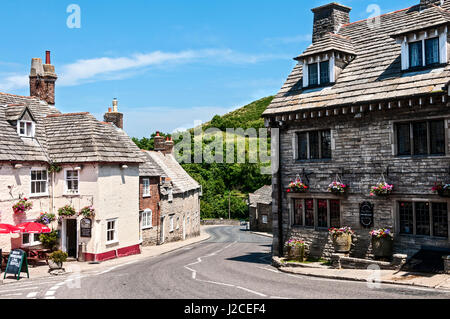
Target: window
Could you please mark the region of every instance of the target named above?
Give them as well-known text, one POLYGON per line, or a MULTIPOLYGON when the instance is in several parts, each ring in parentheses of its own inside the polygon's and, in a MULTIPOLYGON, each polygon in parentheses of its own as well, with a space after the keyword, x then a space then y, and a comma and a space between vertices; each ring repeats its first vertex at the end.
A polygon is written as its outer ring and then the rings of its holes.
POLYGON ((299 160, 318 159, 331 159, 331 130, 324 130, 320 131, 303 132, 297 133, 297 146, 298 152, 297 157, 299 160))
POLYGON ((308 64, 309 87, 310 86, 314 86, 319 84, 318 75, 318 63, 308 64))
POLYGON ((173 189, 169 189, 168 194, 168 201, 169 203, 173 202, 173 189))
POLYGON ((262 215, 262 223, 264 224, 268 224, 268 216, 266 215, 262 215))
POLYGON ((436 38, 424 39, 417 41, 408 43, 409 51, 409 68, 411 69, 418 68, 426 66, 432 66, 440 63, 440 52, 439 37, 434 37, 436 38))
POLYGON ((430 120, 428 121, 411 122, 401 123, 397 123, 395 128, 396 134, 397 150, 396 148, 397 155, 401 156, 424 155, 446 155, 445 138, 445 129, 444 120, 430 120))
POLYGON ((174 231, 174 216, 170 216, 169 223, 169 231, 172 232, 174 231))
POLYGON ((117 233, 117 228, 116 230, 117 224, 117 219, 112 219, 114 220, 108 220, 107 223, 107 244, 118 242, 117 233))
POLYGON ((40 239, 40 234, 28 234, 24 233, 23 235, 22 233, 22 246, 36 246, 41 244, 40 239))
POLYGON ((436 64, 438 64, 440 60, 439 53, 439 38, 434 38, 425 40, 425 65, 428 66, 436 64))
POLYGON ((153 227, 152 222, 152 210, 148 209, 147 209, 142 212, 142 229, 146 229, 151 228, 153 227))
POLYGON ((294 199, 293 224, 295 226, 314 227, 327 229, 331 227, 340 227, 340 200, 320 199, 294 199), (317 217, 317 224, 315 224, 315 217, 317 217))
POLYGON ((447 203, 412 202, 399 202, 399 212, 400 228, 399 232, 402 234, 439 237, 448 238, 448 212, 447 203))
POLYGON ((177 220, 176 227, 177 231, 180 227, 180 218, 178 215, 177 220))
POLYGON ((79 192, 79 171, 75 170, 66 170, 65 173, 65 188, 66 194, 78 194, 79 192))
POLYGON ((37 169, 32 169, 31 172, 31 195, 47 195, 48 191, 47 190, 48 177, 47 170, 37 169))
POLYGON ((329 68, 329 61, 325 61, 320 63, 320 84, 326 84, 330 83, 329 68))
POLYGON ((34 123, 30 121, 18 121, 17 128, 19 136, 26 137, 34 137, 34 123))
POLYGON ((420 67, 423 66, 422 55, 422 41, 416 41, 418 42, 413 42, 409 43, 409 62, 410 68, 420 67))
POLYGON ((150 180, 148 178, 144 178, 146 179, 143 179, 143 197, 149 197, 151 196, 150 189, 150 180))

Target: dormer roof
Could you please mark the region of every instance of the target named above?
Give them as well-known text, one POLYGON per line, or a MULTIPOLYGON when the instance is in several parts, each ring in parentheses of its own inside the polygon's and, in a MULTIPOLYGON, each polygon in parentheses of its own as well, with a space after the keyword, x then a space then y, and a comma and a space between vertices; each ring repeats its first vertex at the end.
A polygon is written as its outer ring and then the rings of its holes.
POLYGON ((338 52, 355 56, 356 52, 353 45, 351 38, 330 32, 325 35, 319 40, 310 45, 302 54, 295 58, 295 60, 302 60, 308 57, 313 56, 319 54, 324 54, 334 52, 338 52))

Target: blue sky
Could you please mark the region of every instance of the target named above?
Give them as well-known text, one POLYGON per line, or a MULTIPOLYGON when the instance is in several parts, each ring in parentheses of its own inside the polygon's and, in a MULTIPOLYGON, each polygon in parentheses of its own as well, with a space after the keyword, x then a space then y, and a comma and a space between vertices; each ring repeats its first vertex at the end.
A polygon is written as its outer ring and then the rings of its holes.
MULTIPOLYGON (((52 61, 59 76, 56 88, 57 107, 64 112, 90 111, 100 120, 114 98, 119 98, 119 110, 125 114, 125 129, 130 136, 144 137, 157 130, 169 132, 177 128, 193 127, 195 120, 206 121, 216 114, 223 114, 257 99, 277 93, 294 65, 292 58, 301 53, 311 42, 313 13, 309 9, 332 1, 277 0, 135 0, 123 1, 101 0, 36 0, 3 1, 0 13, 3 47, 0 54, 0 91, 29 96, 27 78, 32 57, 44 57, 45 50, 52 50, 52 61), (65 11, 70 4, 77 4, 81 10, 81 28, 68 28, 66 22, 70 14, 65 11)), ((374 12, 367 12, 368 5, 378 4, 382 14, 418 4, 419 0, 341 0, 342 4, 352 7, 351 22, 367 18, 374 12)))

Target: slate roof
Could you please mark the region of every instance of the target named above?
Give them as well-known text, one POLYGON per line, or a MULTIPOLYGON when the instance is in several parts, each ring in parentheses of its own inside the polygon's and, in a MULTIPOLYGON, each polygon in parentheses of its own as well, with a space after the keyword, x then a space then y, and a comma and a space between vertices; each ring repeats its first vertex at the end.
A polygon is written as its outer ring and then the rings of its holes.
MULTIPOLYGON (((173 186, 173 194, 184 193, 192 190, 196 190, 200 188, 200 186, 182 167, 177 161, 173 155, 169 154, 166 155, 161 152, 151 151, 144 151, 151 160, 146 164, 151 166, 156 165, 153 169, 158 171, 162 171, 164 175, 159 175, 161 176, 170 178, 173 186)), ((140 176, 148 176, 146 175, 142 175, 140 171, 140 176)))
POLYGON ((152 157, 147 151, 142 151, 145 161, 144 163, 140 165, 139 170, 139 175, 142 177, 153 177, 157 176, 162 177, 168 177, 168 176, 164 171, 156 162, 152 157))
MULTIPOLYGON (((338 30, 338 35, 350 39, 357 57, 349 63, 338 76, 334 85, 330 87, 312 89, 302 88, 302 63, 296 65, 283 86, 263 115, 265 117, 277 114, 294 112, 306 109, 347 106, 392 99, 407 98, 417 95, 423 95, 440 92, 445 89, 450 75, 450 68, 448 64, 439 68, 417 72, 401 72, 401 46, 393 37, 398 32, 404 32, 448 22, 450 15, 450 0, 446 0, 441 8, 434 5, 421 11, 418 5, 405 9, 382 15, 378 26, 373 27, 364 20, 344 25, 338 30)), ((309 48, 304 52, 315 50, 315 45, 309 48)))
POLYGON ((102 123, 89 113, 62 114, 59 110, 36 98, 0 93, 0 161, 32 161, 62 163, 105 162, 132 163, 143 163, 140 151, 128 136, 121 130, 110 124, 102 123), (15 122, 28 110, 36 122, 36 131, 35 138, 22 138, 18 136, 15 122))
POLYGON ((259 189, 253 193, 249 194, 249 198, 250 206, 252 207, 256 207, 258 203, 263 204, 267 204, 267 205, 272 203, 272 186, 268 185, 266 185, 259 189))
POLYGON ((354 55, 356 54, 355 50, 353 46, 351 38, 332 33, 327 33, 319 40, 312 44, 299 56, 296 59, 304 58, 318 53, 325 53, 333 51, 336 51, 354 55))

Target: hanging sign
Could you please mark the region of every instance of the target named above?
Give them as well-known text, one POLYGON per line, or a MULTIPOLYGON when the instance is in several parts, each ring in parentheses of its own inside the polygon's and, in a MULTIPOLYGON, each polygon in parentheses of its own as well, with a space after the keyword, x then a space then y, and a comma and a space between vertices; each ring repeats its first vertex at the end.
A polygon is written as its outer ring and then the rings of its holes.
POLYGON ((27 257, 25 251, 18 249, 14 249, 16 250, 12 250, 9 256, 7 264, 5 271, 4 279, 5 279, 7 274, 14 274, 18 281, 20 278, 20 273, 22 272, 26 272, 29 279, 29 275, 27 257))
POLYGON ((88 218, 85 218, 80 221, 80 235, 81 237, 90 238, 92 237, 92 220, 88 218))
POLYGON ((368 228, 373 225, 374 215, 374 206, 372 203, 368 202, 364 202, 360 204, 360 222, 364 227, 368 228))

